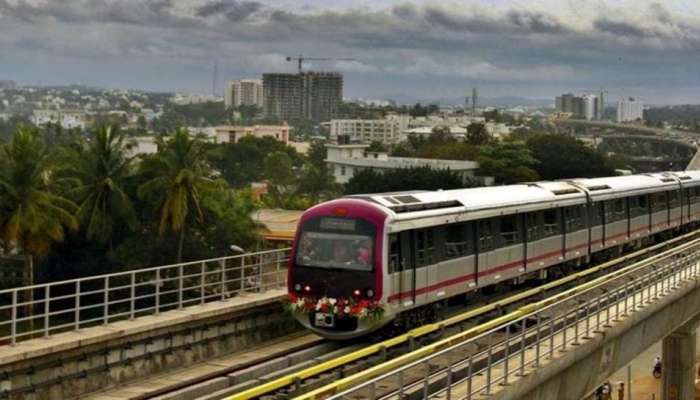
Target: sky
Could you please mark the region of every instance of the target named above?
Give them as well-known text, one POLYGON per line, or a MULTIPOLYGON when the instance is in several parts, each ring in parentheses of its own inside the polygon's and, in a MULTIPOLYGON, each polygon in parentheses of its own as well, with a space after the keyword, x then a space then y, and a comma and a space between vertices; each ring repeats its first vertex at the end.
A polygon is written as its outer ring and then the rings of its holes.
POLYGON ((607 89, 611 98, 634 96, 652 104, 700 103, 700 1, 596 0, 483 0, 479 1, 295 0, 0 0, 0 79, 11 79, 26 85, 56 85, 74 83, 103 87, 211 93, 213 64, 217 64, 219 92, 227 79, 260 77, 263 72, 295 72, 296 64, 285 61, 285 56, 302 54, 309 57, 347 58, 351 61, 318 61, 305 63, 305 69, 341 71, 345 77, 344 97, 374 99, 396 99, 403 102, 458 99, 477 87, 483 97, 519 96, 544 99, 563 93, 607 89))

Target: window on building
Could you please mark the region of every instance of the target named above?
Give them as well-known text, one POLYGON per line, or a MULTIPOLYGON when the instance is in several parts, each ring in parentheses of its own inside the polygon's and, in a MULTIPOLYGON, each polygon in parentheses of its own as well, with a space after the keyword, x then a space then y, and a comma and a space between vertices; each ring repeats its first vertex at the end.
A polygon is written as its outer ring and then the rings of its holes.
POLYGON ((341 166, 341 175, 344 176, 346 172, 346 170, 345 166, 341 166))

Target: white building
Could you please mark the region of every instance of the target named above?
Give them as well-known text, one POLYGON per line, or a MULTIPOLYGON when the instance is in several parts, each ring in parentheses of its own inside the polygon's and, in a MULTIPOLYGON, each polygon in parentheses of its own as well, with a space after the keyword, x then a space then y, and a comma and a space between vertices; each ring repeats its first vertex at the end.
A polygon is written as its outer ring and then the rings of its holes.
POLYGON ((39 110, 34 110, 30 120, 33 124, 39 126, 51 123, 52 124, 59 124, 64 129, 74 129, 76 128, 85 129, 86 125, 86 115, 84 111, 68 110, 55 110, 37 109, 39 110))
POLYGON ((643 120, 643 102, 630 97, 630 98, 619 100, 617 107, 617 122, 627 122, 632 121, 643 120))
POLYGON ((239 79, 227 83, 224 96, 225 106, 228 108, 233 107, 254 105, 259 107, 263 107, 263 84, 261 79, 239 79))
POLYGON ((419 167, 429 167, 433 169, 448 169, 459 174, 465 183, 469 178, 473 178, 479 166, 475 161, 463 161, 397 157, 391 157, 384 153, 366 153, 367 144, 326 144, 327 152, 327 157, 325 161, 328 165, 337 183, 344 184, 350 180, 356 171, 371 169, 382 171, 404 168, 419 167))
POLYGON ((127 157, 134 157, 140 155, 150 154, 154 154, 158 152, 158 147, 156 137, 152 136, 145 136, 141 137, 133 137, 126 141, 125 148, 125 153, 127 157))
MULTIPOLYGON (((253 126, 219 126, 206 128, 200 132, 210 137, 217 143, 236 143, 242 138, 246 136, 253 136, 258 138, 271 137, 286 144, 289 143, 289 125, 255 125, 253 126)), ((196 130, 190 129, 191 132, 196 130)))
POLYGON ((348 136, 354 141, 359 141, 368 143, 376 141, 386 144, 394 144, 400 142, 402 133, 408 128, 409 116, 390 116, 384 119, 333 119, 330 123, 330 137, 331 141, 337 141, 338 136, 348 136))
POLYGON ((592 120, 596 118, 597 104, 597 96, 589 94, 582 96, 582 113, 581 117, 587 120, 592 120))

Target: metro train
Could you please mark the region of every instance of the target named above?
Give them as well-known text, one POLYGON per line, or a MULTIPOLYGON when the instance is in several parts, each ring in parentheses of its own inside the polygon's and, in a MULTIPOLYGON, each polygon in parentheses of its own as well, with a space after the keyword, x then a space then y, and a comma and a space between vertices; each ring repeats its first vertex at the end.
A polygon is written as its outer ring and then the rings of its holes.
POLYGON ((546 279, 562 275, 574 268, 692 227, 700 222, 700 170, 599 178, 538 182, 524 184, 439 191, 417 191, 349 196, 320 204, 307 210, 300 220, 291 254, 288 275, 288 304, 296 319, 310 330, 330 339, 348 339, 369 334, 388 324, 404 326, 431 320, 448 299, 501 284, 519 283, 532 278, 546 279))

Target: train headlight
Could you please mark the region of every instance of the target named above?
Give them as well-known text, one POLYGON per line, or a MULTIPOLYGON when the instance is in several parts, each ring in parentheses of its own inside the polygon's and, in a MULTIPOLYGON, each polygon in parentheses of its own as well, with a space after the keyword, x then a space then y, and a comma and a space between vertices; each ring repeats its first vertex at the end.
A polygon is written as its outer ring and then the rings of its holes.
POLYGON ((353 292, 353 295, 357 297, 359 297, 361 295, 361 291, 359 289, 355 289, 353 292))
POLYGON ((301 292, 302 288, 302 285, 298 283, 293 286, 295 287, 293 287, 296 292, 301 292))
POLYGON ((365 292, 365 294, 367 298, 371 298, 373 297, 375 293, 373 289, 366 289, 365 292))
POLYGON ((311 291, 311 287, 309 285, 305 285, 304 287, 304 291, 306 292, 310 292, 311 291))

